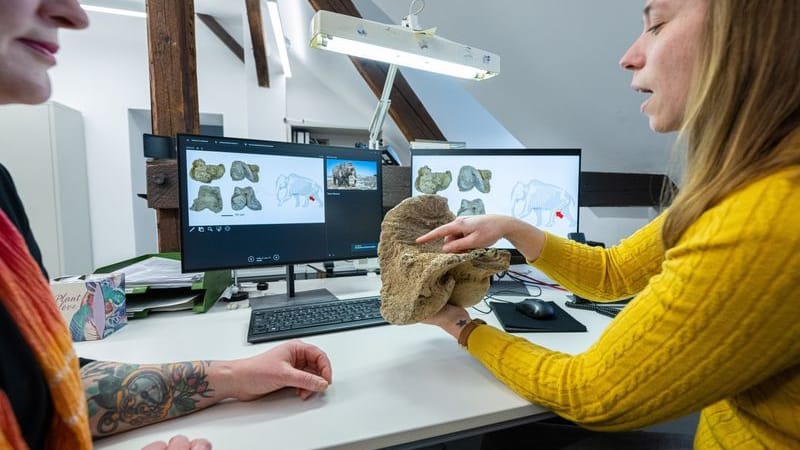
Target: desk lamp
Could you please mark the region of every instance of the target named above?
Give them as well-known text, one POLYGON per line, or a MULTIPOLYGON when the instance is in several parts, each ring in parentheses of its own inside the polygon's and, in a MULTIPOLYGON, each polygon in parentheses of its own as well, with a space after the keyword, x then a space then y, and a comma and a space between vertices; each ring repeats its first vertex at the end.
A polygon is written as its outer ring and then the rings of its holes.
POLYGON ((422 8, 404 18, 401 25, 390 25, 323 10, 318 11, 312 18, 311 47, 328 50, 349 55, 388 63, 389 67, 382 93, 369 128, 369 148, 379 150, 381 143, 381 129, 390 104, 389 94, 399 65, 471 80, 484 80, 499 74, 499 56, 492 53, 445 39, 435 34, 436 28, 421 30, 417 20, 422 8))

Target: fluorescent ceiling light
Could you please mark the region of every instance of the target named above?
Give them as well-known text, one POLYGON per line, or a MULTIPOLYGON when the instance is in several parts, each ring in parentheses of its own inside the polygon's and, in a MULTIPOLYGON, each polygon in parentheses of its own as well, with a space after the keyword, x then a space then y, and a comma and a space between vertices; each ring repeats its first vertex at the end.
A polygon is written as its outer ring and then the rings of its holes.
POLYGON ((350 55, 452 76, 466 79, 481 80, 491 78, 499 73, 499 56, 486 51, 451 41, 435 35, 432 30, 414 30, 401 26, 389 25, 328 11, 320 10, 312 17, 312 35, 310 46, 350 55))
MULTIPOLYGON (((422 8, 404 18, 402 26, 389 25, 323 10, 316 12, 312 18, 311 47, 384 62, 389 64, 382 93, 369 126, 369 148, 378 150, 382 147, 382 126, 391 102, 389 94, 393 85, 398 66, 404 66, 466 79, 483 80, 496 76, 499 72, 500 57, 492 53, 448 40, 435 35, 435 28, 426 30, 418 29, 417 15, 422 8)), ((412 7, 419 0, 413 0, 412 7)))
POLYGON ((82 3, 81 7, 86 11, 96 12, 103 13, 119 15, 133 17, 144 18, 148 17, 145 12, 135 11, 123 9, 97 6, 89 5, 83 5, 82 3))
POLYGON ((279 55, 283 69, 284 74, 287 78, 291 78, 292 74, 289 64, 288 52, 279 13, 278 5, 276 1, 266 1, 273 31, 277 45, 279 55))

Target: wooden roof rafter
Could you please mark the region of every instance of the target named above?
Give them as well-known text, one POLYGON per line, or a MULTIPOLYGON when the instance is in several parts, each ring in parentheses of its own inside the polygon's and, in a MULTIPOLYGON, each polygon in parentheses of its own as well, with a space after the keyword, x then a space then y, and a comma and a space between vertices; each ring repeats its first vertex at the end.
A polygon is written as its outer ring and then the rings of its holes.
POLYGON ((197 16, 224 45, 244 64, 244 49, 236 40, 219 22, 215 17, 207 14, 197 13, 197 16))
POLYGON ((245 0, 247 16, 252 44, 258 84, 261 87, 269 87, 269 75, 266 48, 264 38, 263 18, 261 11, 260 0, 245 0))
MULTIPOLYGON (((389 114, 406 139, 410 141, 419 139, 438 140, 445 140, 445 137, 411 87, 401 73, 398 72, 390 95, 391 103, 389 114)), ((388 64, 354 57, 350 57, 351 61, 367 83, 377 98, 381 97, 383 87, 388 71, 388 64)), ((315 11, 325 10, 361 18, 360 13, 351 0, 308 0, 315 11)))

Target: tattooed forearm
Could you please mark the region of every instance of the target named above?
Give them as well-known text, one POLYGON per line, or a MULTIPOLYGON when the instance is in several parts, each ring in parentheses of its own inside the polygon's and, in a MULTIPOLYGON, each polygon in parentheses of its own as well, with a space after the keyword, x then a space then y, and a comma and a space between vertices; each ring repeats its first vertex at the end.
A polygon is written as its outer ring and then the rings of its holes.
POLYGON ((81 369, 81 376, 88 403, 89 417, 93 435, 98 436, 108 435, 187 414, 214 404, 214 390, 210 387, 207 372, 210 362, 206 361, 194 361, 159 365, 136 365, 108 362, 93 362, 81 369))

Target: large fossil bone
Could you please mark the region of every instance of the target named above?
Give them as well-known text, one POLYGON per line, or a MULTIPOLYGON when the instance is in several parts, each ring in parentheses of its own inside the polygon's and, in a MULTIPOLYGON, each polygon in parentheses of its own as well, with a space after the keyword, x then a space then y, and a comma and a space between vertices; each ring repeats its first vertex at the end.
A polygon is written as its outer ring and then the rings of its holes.
POLYGON ((472 306, 481 301, 488 289, 491 275, 507 270, 511 254, 506 250, 489 249, 475 249, 465 253, 455 254, 442 252, 443 239, 417 245, 414 239, 429 231, 456 218, 449 209, 445 198, 434 195, 423 195, 406 199, 387 213, 382 224, 378 253, 382 283, 381 295, 382 299, 381 312, 386 320, 394 324, 407 324, 420 322, 432 316, 448 303, 466 307, 472 306))

